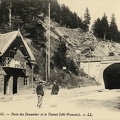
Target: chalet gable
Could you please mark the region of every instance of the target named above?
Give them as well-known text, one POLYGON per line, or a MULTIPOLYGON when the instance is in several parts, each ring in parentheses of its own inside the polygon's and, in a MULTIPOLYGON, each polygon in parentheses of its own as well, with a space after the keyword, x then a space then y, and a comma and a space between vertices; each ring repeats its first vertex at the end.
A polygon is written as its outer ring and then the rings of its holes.
POLYGON ((36 60, 32 52, 27 43, 23 37, 19 30, 17 31, 15 31, 3 34, 0 34, 0 56, 4 56, 5 52, 6 54, 9 48, 10 50, 12 45, 14 48, 15 49, 19 47, 20 48, 21 46, 21 50, 25 57, 26 55, 27 57, 27 58, 30 62, 35 63, 36 60))

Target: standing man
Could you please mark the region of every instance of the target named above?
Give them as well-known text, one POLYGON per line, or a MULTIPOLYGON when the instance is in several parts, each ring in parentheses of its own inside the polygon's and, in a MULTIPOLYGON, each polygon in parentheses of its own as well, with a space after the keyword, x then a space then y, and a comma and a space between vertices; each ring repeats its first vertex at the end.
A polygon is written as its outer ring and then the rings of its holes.
POLYGON ((54 81, 51 93, 53 95, 57 95, 59 91, 59 87, 56 81, 54 81))
POLYGON ((51 93, 52 97, 51 95, 52 99, 51 101, 52 103, 51 107, 56 107, 57 105, 57 96, 59 91, 59 87, 56 81, 54 81, 51 93))
POLYGON ((42 81, 40 81, 38 86, 37 86, 36 91, 38 98, 38 100, 37 107, 41 108, 39 107, 41 107, 44 94, 42 83, 42 81))

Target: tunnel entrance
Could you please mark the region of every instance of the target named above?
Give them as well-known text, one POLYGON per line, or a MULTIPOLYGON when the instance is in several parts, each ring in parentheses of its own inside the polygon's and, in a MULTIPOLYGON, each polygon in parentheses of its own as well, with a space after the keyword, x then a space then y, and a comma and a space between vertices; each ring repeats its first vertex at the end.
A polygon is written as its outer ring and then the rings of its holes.
POLYGON ((115 63, 111 65, 106 68, 103 73, 103 77, 105 86, 105 89, 120 89, 120 63, 115 63))

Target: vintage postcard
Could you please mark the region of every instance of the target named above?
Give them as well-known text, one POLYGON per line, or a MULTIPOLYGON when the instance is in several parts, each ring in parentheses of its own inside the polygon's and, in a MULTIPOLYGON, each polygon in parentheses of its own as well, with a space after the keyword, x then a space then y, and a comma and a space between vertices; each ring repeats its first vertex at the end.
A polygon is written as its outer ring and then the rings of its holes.
POLYGON ((119 0, 0 0, 0 120, 70 120, 119 120, 120 118, 120 65, 120 21, 119 0))

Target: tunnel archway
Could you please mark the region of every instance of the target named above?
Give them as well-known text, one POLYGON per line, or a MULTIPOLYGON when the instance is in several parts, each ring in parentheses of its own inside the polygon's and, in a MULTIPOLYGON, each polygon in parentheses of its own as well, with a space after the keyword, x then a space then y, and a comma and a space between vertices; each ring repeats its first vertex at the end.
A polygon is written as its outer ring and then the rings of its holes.
POLYGON ((106 68, 103 72, 103 78, 105 86, 105 89, 120 89, 120 63, 115 63, 111 65, 106 68))

